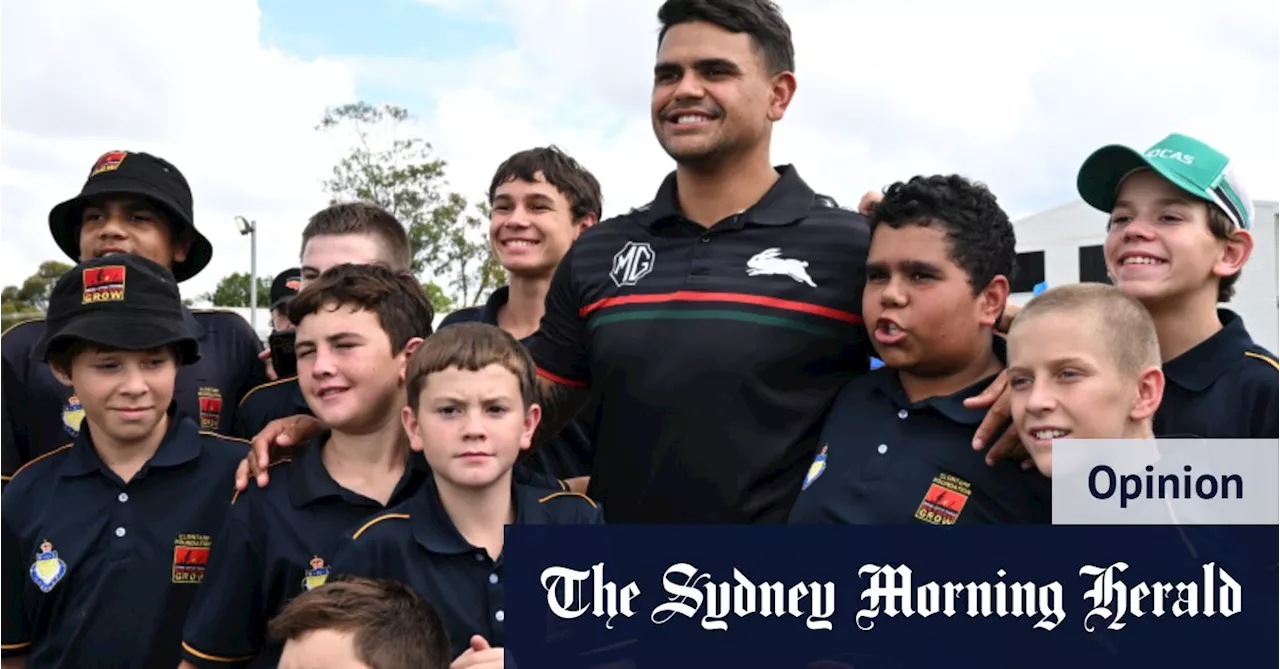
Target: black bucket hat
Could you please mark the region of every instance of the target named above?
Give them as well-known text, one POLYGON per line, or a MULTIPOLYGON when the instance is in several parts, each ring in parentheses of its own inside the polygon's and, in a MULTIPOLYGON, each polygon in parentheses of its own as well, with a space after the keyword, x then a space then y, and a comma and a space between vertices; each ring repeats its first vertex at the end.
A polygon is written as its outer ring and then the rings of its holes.
POLYGON ((130 195, 144 197, 162 208, 170 219, 175 239, 188 230, 193 242, 187 258, 174 266, 172 274, 179 283, 199 273, 212 259, 212 244, 194 227, 192 192, 182 173, 169 162, 146 153, 125 151, 112 151, 102 155, 95 163, 79 196, 56 205, 49 213, 50 232, 60 249, 76 262, 80 261, 79 243, 80 213, 89 198, 116 195, 130 195))
POLYGON ((32 351, 31 358, 46 362, 50 351, 60 350, 73 340, 80 340, 111 349, 144 350, 173 346, 178 349, 180 364, 192 364, 200 359, 198 343, 187 326, 177 282, 168 269, 150 260, 136 255, 122 254, 89 260, 79 264, 57 279, 49 299, 44 336, 32 351))

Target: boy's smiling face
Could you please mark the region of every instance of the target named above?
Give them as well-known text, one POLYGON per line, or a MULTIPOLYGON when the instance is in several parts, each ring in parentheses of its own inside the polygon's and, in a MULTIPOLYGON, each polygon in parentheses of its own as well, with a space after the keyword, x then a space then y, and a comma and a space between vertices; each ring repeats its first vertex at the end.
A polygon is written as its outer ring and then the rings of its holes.
POLYGON ((50 366, 54 374, 62 384, 73 388, 97 439, 106 438, 120 446, 151 438, 164 420, 173 398, 177 367, 177 359, 172 349, 167 347, 149 351, 102 350, 91 346, 79 352, 71 362, 69 371, 50 366))
POLYGON ((413 348, 408 346, 399 353, 393 354, 389 335, 374 312, 345 305, 327 304, 316 312, 308 315, 297 325, 295 350, 297 355, 298 383, 305 399, 314 413, 325 425, 344 433, 359 433, 364 430, 376 429, 384 417, 394 414, 404 402, 401 386, 406 360, 413 348))
POLYGON ((520 452, 530 447, 533 435, 540 418, 540 408, 535 404, 526 407, 517 376, 504 366, 491 363, 475 372, 454 367, 428 374, 420 392, 417 412, 406 406, 403 411, 403 425, 413 448, 423 452, 437 477, 453 485, 464 488, 482 488, 506 482, 520 452))
POLYGON ((1057 439, 1109 439, 1134 438, 1159 405, 1164 379, 1157 368, 1126 374, 1119 365, 1113 352, 1107 351, 1107 339, 1096 334, 1099 316, 1080 310, 1065 310, 1060 312, 1037 314, 1029 320, 1016 320, 1008 338, 1008 364, 1012 417, 1020 438, 1042 473, 1049 477, 1052 470, 1052 440, 1057 439))

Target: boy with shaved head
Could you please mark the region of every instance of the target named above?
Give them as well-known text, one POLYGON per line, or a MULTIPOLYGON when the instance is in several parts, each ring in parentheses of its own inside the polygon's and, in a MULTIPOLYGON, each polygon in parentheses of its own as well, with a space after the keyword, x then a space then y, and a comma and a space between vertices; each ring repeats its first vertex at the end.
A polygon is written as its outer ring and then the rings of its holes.
POLYGON ((1030 301, 1014 319, 1008 338, 1009 375, 1013 420, 1038 469, 1048 477, 1052 471, 1052 443, 1054 439, 1153 439, 1153 420, 1165 387, 1155 326, 1147 310, 1134 298, 1107 284, 1085 283, 1053 287, 1030 301))

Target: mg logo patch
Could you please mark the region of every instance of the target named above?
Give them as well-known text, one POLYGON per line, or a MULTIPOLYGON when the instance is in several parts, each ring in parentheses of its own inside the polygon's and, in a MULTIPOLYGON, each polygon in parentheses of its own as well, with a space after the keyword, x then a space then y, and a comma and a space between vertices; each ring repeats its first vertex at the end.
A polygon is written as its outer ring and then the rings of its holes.
POLYGON ((629 242, 614 256, 610 276, 617 287, 633 286, 652 271, 655 259, 655 255, 650 245, 646 242, 629 242))

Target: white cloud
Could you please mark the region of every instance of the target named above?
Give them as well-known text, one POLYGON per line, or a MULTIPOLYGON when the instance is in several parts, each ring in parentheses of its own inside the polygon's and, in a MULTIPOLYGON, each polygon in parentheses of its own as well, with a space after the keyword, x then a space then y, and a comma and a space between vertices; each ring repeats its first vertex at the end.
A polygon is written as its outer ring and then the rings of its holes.
POLYGON ((18 283, 46 259, 65 260, 48 233, 47 213, 54 204, 78 193, 94 160, 106 150, 123 149, 151 152, 177 164, 193 187, 196 224, 215 246, 214 260, 206 271, 182 287, 188 298, 212 288, 220 276, 249 269, 249 242, 235 231, 230 219, 240 213, 259 221, 258 264, 260 274, 269 275, 297 263, 298 238, 308 216, 327 202, 320 184, 341 149, 314 129, 326 106, 355 98, 355 76, 345 63, 304 61, 260 45, 258 7, 250 0, 203 0, 199 1, 135 0, 108 3, 60 0, 48 2, 6 3, 3 27, 3 105, 0 128, 0 227, 0 283, 18 283))
MULTIPOLYGON (((594 171, 605 189, 606 215, 646 203, 672 165, 653 139, 647 116, 658 2, 573 0, 419 0, 509 26, 514 49, 490 48, 448 63, 349 55, 307 63, 261 46, 256 7, 248 1, 126 3, 28 3, 5 11, 4 72, 1 281, 18 282, 43 259, 58 257, 43 220, 50 205, 78 190, 88 166, 101 151, 114 148, 152 149, 178 163, 195 187, 200 226, 216 243, 215 263, 187 292, 207 290, 221 275, 247 267, 248 242, 235 236, 229 217, 244 212, 263 224, 259 264, 265 274, 293 263, 304 219, 325 201, 318 185, 340 151, 334 140, 311 130, 325 105, 354 99, 354 77, 416 113, 420 131, 447 161, 450 186, 472 198, 484 192, 494 167, 514 150, 557 143, 594 171)), ((812 186, 852 205, 865 190, 920 173, 954 170, 988 183, 1015 216, 1073 200, 1075 170, 1090 150, 1112 141, 1144 146, 1175 130, 1197 135, 1233 155, 1257 198, 1280 199, 1279 77, 1280 16, 1275 3, 1217 0, 1209 13, 1195 0, 1081 1, 1063 4, 997 2, 782 0, 795 36, 800 87, 797 99, 775 134, 774 162, 794 162, 812 186)))
MULTIPOLYGON (((1224 0, 1209 13, 1193 0, 1149 0, 1120 3, 1091 0, 1063 4, 1003 2, 784 0, 781 4, 795 36, 799 90, 791 111, 775 131, 774 162, 794 162, 812 186, 852 204, 868 189, 923 172, 956 171, 988 183, 1015 216, 1073 200, 1075 171, 1089 151, 1111 141, 1146 147, 1174 130, 1196 135, 1232 154, 1258 198, 1280 198, 1278 63, 1275 50, 1280 19, 1273 3, 1224 0)), ((658 2, 591 2, 587 0, 494 0, 461 8, 487 18, 500 13, 515 37, 515 49, 456 62, 412 65, 421 72, 430 71, 436 109, 424 110, 436 146, 449 161, 452 180, 484 185, 497 162, 516 149, 555 141, 577 156, 602 179, 607 213, 619 213, 648 200, 671 165, 652 138, 647 119, 658 2)), ((387 73, 407 71, 404 62, 388 66, 387 73)))

